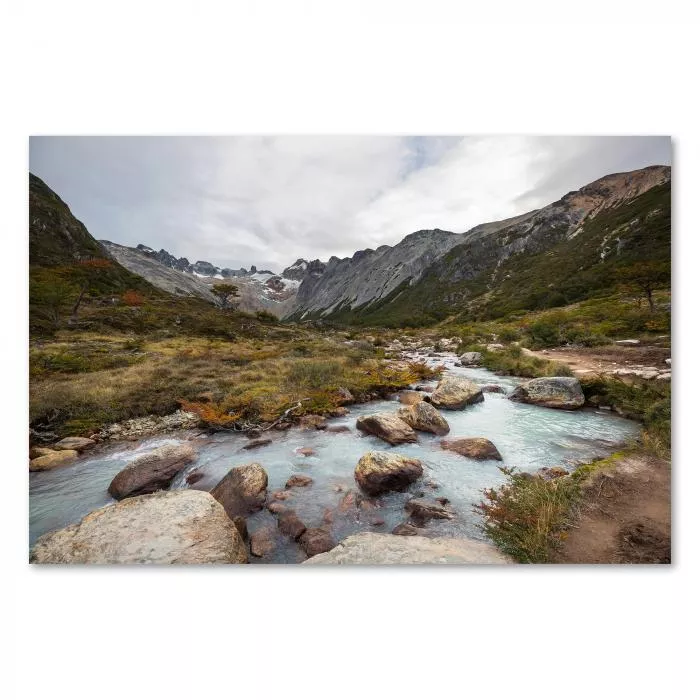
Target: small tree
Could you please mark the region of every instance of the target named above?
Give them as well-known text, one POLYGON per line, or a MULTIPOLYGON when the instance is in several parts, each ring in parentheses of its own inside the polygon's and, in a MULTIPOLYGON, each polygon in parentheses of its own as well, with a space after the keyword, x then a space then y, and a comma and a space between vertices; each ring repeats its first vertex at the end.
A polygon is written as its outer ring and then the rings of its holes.
POLYGON ((213 285, 211 289, 213 294, 220 300, 222 308, 235 308, 239 296, 238 287, 235 285, 224 283, 213 285))
POLYGON ((142 294, 137 291, 133 290, 127 290, 122 296, 122 300, 126 305, 131 306, 141 306, 145 303, 145 298, 142 294))
POLYGON ((637 262, 621 270, 620 275, 623 281, 623 289, 632 294, 643 295, 649 305, 650 310, 654 312, 653 292, 658 289, 662 289, 670 284, 670 269, 668 264, 663 262, 637 262))

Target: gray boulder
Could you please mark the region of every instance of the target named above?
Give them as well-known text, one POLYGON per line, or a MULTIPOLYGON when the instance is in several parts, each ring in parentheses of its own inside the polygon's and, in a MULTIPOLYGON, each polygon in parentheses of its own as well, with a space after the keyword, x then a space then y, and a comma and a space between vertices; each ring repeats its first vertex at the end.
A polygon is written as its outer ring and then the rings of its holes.
POLYGON ((480 402, 484 400, 483 393, 479 386, 467 379, 451 376, 447 376, 440 381, 435 391, 431 394, 430 399, 431 403, 437 407, 452 410, 459 410, 464 408, 468 405, 480 402))
POLYGON ((308 559, 303 564, 342 564, 375 565, 432 564, 501 564, 512 563, 512 560, 502 553, 494 546, 484 542, 463 538, 437 538, 431 539, 420 536, 406 536, 365 532, 348 537, 330 551, 308 559))
POLYGON ((510 400, 532 404, 545 407, 570 410, 577 409, 583 406, 586 401, 578 379, 571 377, 541 377, 529 381, 516 388, 509 396, 510 400))
POLYGON ((460 363, 464 366, 468 367, 473 366, 481 366, 483 359, 483 355, 479 352, 467 352, 462 354, 459 358, 460 363))
POLYGON ((413 429, 395 414, 386 412, 360 416, 357 420, 356 427, 363 431, 377 436, 392 445, 415 442, 417 441, 417 437, 413 429))
POLYGON ((80 452, 96 445, 95 440, 83 437, 67 437, 54 444, 53 448, 56 450, 75 450, 80 452))
POLYGON ((231 469, 211 491, 211 495, 222 504, 228 516, 232 519, 240 516, 244 517, 263 508, 266 502, 268 479, 265 469, 256 462, 231 469))
POLYGON ((38 539, 30 554, 30 562, 37 563, 80 564, 180 564, 247 563, 246 547, 238 531, 219 503, 206 492, 185 489, 161 492, 127 499, 92 512, 83 518, 80 522, 44 535, 38 539))
POLYGON ((450 427, 446 420, 434 406, 424 401, 420 401, 422 402, 407 406, 402 406, 397 413, 399 418, 410 426, 415 430, 425 432, 429 432, 440 436, 445 435, 450 431, 450 427))
POLYGON ((422 463, 418 460, 389 452, 373 451, 362 456, 355 469, 355 479, 359 487, 367 494, 371 496, 377 496, 390 491, 401 491, 422 476, 423 472, 422 463))
POLYGON ((178 445, 165 445, 139 457, 132 461, 114 477, 108 488, 110 495, 118 500, 130 497, 152 493, 167 488, 177 474, 181 472, 185 467, 196 459, 196 452, 190 444, 180 444, 178 445))

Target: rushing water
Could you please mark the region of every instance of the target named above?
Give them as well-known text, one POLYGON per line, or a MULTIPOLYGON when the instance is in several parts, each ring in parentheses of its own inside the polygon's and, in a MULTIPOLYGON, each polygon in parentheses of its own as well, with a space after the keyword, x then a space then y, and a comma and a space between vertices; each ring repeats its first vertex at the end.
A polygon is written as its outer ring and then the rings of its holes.
MULTIPOLYGON (((480 500, 482 489, 504 482, 499 466, 513 466, 528 472, 556 464, 570 467, 610 453, 614 446, 638 435, 639 425, 605 411, 584 410, 572 411, 555 410, 512 402, 504 394, 484 393, 485 401, 460 411, 442 411, 451 426, 450 437, 486 437, 496 445, 503 457, 503 463, 492 461, 477 462, 439 448, 440 437, 420 432, 418 443, 392 447, 375 436, 365 436, 354 427, 359 414, 398 409, 397 400, 351 406, 346 417, 330 420, 328 425, 347 425, 348 433, 292 429, 285 432, 269 431, 272 444, 249 451, 242 449, 248 441, 244 436, 227 433, 202 438, 193 433, 151 438, 138 443, 124 443, 82 458, 67 467, 29 474, 30 545, 43 533, 75 522, 91 511, 114 501, 106 491, 113 476, 135 457, 163 444, 192 440, 199 459, 174 481, 171 488, 186 488, 185 475, 197 468, 206 475, 191 488, 209 490, 233 467, 255 461, 263 465, 269 475, 269 492, 282 488, 292 473, 306 474, 314 478, 311 486, 294 489, 285 504, 293 508, 309 528, 321 526, 326 509, 335 509, 346 492, 355 488, 353 472, 359 458, 369 450, 390 450, 422 460, 425 480, 439 485, 435 491, 417 482, 409 492, 425 492, 426 496, 447 496, 458 515, 452 520, 432 520, 426 526, 424 534, 481 537, 477 527, 479 519, 472 506, 480 500), (315 450, 308 458, 297 451, 304 446, 315 450)), ((408 494, 396 493, 381 497, 379 508, 335 514, 331 529, 336 542, 357 531, 389 532, 407 517, 403 507, 408 494), (372 524, 381 518, 385 524, 372 524)), ((449 373, 468 377, 480 385, 497 384, 509 392, 519 381, 498 376, 486 370, 454 367, 454 356, 448 357, 449 373)), ((251 557, 252 562, 296 562, 305 558, 298 545, 279 535, 276 552, 262 560, 251 557)), ((265 524, 276 525, 276 518, 265 509, 247 519, 250 533, 265 524)), ((444 356, 430 361, 446 361, 444 356)))

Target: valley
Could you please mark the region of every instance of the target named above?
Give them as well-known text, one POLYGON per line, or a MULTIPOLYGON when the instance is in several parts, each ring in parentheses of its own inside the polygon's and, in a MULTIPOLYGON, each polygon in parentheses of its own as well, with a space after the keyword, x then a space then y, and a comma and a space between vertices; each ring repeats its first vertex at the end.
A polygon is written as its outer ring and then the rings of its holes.
POLYGON ((668 502, 671 438, 671 172, 665 165, 606 176, 540 209, 457 233, 435 229, 412 232, 396 245, 360 250, 350 257, 296 261, 280 271, 222 268, 204 260, 193 263, 162 250, 95 239, 44 181, 30 175, 30 350, 29 480, 31 560, 41 562, 150 561, 160 563, 297 563, 322 557, 313 563, 506 563, 584 562, 587 539, 600 525, 600 496, 590 485, 619 482, 658 473, 636 511, 633 497, 624 501, 625 520, 596 551, 595 562, 670 562, 670 509, 646 507, 651 499, 668 502), (458 454, 442 444, 453 438, 489 441, 496 452, 458 454), (116 533, 129 518, 139 523, 133 559, 116 533), (649 553, 627 545, 639 523, 656 535, 649 553), (112 496, 116 478, 139 482, 127 495, 112 496), (149 541, 170 542, 149 559, 149 541), (186 513, 200 508, 196 528, 186 513), (99 540, 102 553, 83 554, 99 540), (177 537, 167 526, 177 521, 177 537))

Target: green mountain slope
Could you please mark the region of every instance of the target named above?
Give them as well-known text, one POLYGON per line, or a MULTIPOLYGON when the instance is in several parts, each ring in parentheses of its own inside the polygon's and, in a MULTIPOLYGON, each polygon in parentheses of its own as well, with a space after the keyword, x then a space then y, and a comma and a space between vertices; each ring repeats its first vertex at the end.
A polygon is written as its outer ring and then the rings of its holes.
POLYGON ((449 317, 464 320, 498 318, 514 312, 552 308, 611 293, 624 284, 633 285, 646 275, 652 277, 657 287, 670 286, 671 260, 671 179, 630 198, 614 198, 610 203, 610 192, 603 186, 596 193, 604 198, 577 221, 582 195, 590 196, 585 187, 512 226, 467 238, 466 242, 453 248, 428 268, 418 280, 408 280, 386 298, 361 307, 340 309, 326 317, 337 322, 365 325, 412 326, 429 325, 449 317))

